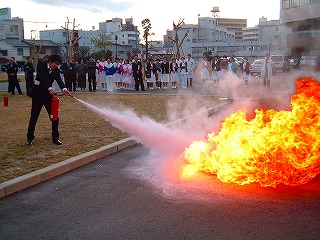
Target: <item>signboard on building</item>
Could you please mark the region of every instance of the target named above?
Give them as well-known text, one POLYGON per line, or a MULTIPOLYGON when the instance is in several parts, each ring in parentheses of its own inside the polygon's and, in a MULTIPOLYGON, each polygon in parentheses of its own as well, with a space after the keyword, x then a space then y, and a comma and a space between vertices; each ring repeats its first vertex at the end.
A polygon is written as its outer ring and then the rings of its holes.
POLYGON ((0 20, 11 20, 11 8, 0 8, 0 20))

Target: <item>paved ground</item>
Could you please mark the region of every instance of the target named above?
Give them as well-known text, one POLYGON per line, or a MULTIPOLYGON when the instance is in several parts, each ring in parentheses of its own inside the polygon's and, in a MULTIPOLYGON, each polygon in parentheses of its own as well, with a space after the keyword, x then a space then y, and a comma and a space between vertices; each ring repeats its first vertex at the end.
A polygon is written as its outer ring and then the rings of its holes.
POLYGON ((138 145, 97 161, 51 180, 40 184, 0 200, 0 239, 7 239, 238 239, 315 239, 319 239, 320 233, 320 177, 301 187, 291 188, 282 186, 276 189, 262 188, 256 185, 242 186, 224 184, 217 180, 204 176, 200 177, 197 181, 181 182, 160 173, 160 164, 164 161, 161 157, 138 145))

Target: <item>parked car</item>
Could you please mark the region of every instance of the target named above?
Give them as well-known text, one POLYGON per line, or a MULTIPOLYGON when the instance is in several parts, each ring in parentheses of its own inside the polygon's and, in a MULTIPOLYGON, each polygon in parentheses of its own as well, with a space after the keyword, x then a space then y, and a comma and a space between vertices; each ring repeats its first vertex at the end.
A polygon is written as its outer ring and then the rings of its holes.
POLYGON ((316 56, 312 56, 311 59, 311 65, 312 67, 316 67, 318 62, 318 57, 316 56))
MULTIPOLYGON (((263 59, 258 59, 254 61, 250 66, 250 73, 253 75, 259 75, 261 74, 262 64, 263 59)), ((276 73, 276 69, 274 65, 273 66, 272 73, 274 74, 276 73)))
POLYGON ((271 55, 271 57, 270 57, 273 62, 276 69, 276 70, 287 71, 287 73, 290 69, 289 59, 288 56, 282 55, 271 55))
POLYGON ((1 71, 4 72, 6 71, 6 65, 2 65, 1 67, 1 71))
POLYGON ((297 59, 289 59, 289 64, 291 69, 300 69, 300 67, 299 60, 297 59))
POLYGON ((242 57, 235 57, 235 60, 241 63, 245 62, 245 59, 242 57))

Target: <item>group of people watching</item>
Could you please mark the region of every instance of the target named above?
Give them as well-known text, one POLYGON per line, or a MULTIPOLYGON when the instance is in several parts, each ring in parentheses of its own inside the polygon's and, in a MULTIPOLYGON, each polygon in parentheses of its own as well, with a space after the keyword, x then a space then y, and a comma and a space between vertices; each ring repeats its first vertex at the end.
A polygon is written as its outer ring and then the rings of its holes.
POLYGON ((250 65, 247 58, 243 58, 246 60, 243 62, 238 62, 233 56, 227 57, 226 55, 221 58, 219 56, 215 56, 211 62, 209 61, 207 56, 204 56, 200 66, 201 70, 200 74, 200 78, 205 82, 213 80, 215 86, 217 86, 220 81, 229 77, 236 75, 242 74, 242 77, 246 84, 248 83, 250 72, 250 65))
POLYGON ((183 88, 192 87, 195 68, 195 61, 192 59, 191 54, 188 54, 187 59, 178 55, 169 62, 167 58, 147 59, 144 64, 138 59, 138 55, 135 55, 132 60, 124 60, 117 57, 113 63, 110 58, 103 57, 96 61, 91 56, 86 65, 82 59, 78 65, 76 62, 71 62, 69 57, 61 66, 60 69, 63 75, 68 91, 85 90, 86 88, 86 81, 88 80, 90 93, 97 90, 97 82, 100 82, 102 90, 107 92, 111 92, 115 89, 129 89, 127 90, 145 91, 144 76, 146 80, 148 89, 167 89, 170 81, 172 85, 172 89, 176 89, 178 87, 177 82, 183 88), (86 79, 86 74, 88 74, 88 79, 86 79))
MULTIPOLYGON (((196 65, 195 61, 189 53, 186 58, 178 54, 170 60, 166 57, 153 59, 147 59, 143 66, 136 54, 131 61, 118 58, 113 62, 108 58, 103 57, 97 61, 91 56, 86 64, 82 59, 79 63, 73 58, 67 57, 59 68, 64 80, 66 87, 69 91, 86 91, 88 82, 88 88, 90 92, 96 92, 98 87, 96 82, 100 82, 102 90, 107 92, 111 92, 115 89, 140 90, 145 91, 144 80, 145 77, 147 89, 168 89, 169 82, 172 89, 192 87, 194 81, 196 69, 199 70, 198 80, 208 83, 213 82, 213 86, 218 86, 219 82, 224 79, 233 75, 241 76, 247 86, 250 75, 250 65, 246 56, 243 63, 236 61, 234 57, 222 56, 224 57, 214 56, 211 62, 206 55, 202 61, 196 65)), ((7 66, 7 70, 9 82, 8 87, 8 92, 15 94, 16 87, 20 95, 22 93, 17 77, 18 65, 12 57, 7 66)), ((270 84, 272 64, 273 64, 268 53, 263 62, 261 74, 265 86, 270 84)), ((33 83, 35 68, 31 57, 28 57, 26 64, 24 66, 27 90, 33 83)), ((47 61, 49 56, 45 56, 41 61, 47 61)))

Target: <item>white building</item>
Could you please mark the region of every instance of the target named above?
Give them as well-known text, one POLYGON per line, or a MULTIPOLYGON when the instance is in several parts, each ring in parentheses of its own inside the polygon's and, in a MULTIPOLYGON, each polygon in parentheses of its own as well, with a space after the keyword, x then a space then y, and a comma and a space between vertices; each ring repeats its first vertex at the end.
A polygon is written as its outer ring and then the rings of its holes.
POLYGON ((253 26, 255 27, 249 27, 243 28, 243 41, 258 41, 259 39, 259 27, 257 26, 253 26))
POLYGON ((21 62, 25 61, 26 57, 30 55, 29 46, 21 41, 24 39, 24 26, 23 19, 18 17, 11 18, 11 8, 1 8, 0 11, 0 64, 4 64, 8 61, 10 57, 15 57, 16 61, 21 62))
MULTIPOLYGON (((278 19, 269 21, 263 17, 259 19, 259 25, 249 28, 243 28, 243 40, 239 41, 236 41, 234 32, 230 31, 225 28, 220 26, 217 18, 203 17, 198 17, 198 25, 188 24, 183 24, 178 32, 179 40, 180 42, 187 33, 187 35, 183 42, 181 49, 181 55, 186 55, 190 52, 196 61, 201 61, 204 53, 210 51, 214 57, 214 55, 222 56, 225 55, 229 56, 233 55, 242 57, 247 56, 251 60, 258 58, 264 57, 266 53, 277 54, 283 54, 290 55, 290 49, 287 48, 287 34, 291 32, 291 29, 281 25, 278 19)), ((174 38, 175 34, 174 30, 169 30, 164 37, 164 43, 165 49, 169 49, 171 46, 171 52, 176 53, 174 46, 174 44, 169 40, 174 38)))
POLYGON ((4 58, 2 59, 6 61, 1 62, 2 64, 7 62, 10 58, 11 57, 15 57, 16 62, 20 63, 24 63, 25 60, 26 62, 27 57, 30 56, 30 45, 27 44, 18 39, 3 39, 1 40, 0 41, 0 47, 1 51, 0 54, 0 58, 4 58))
POLYGON ((118 18, 113 18, 113 19, 102 22, 99 23, 99 31, 100 33, 104 33, 110 37, 110 41, 114 44, 123 45, 128 45, 132 47, 133 51, 140 49, 140 32, 138 31, 136 26, 134 26, 132 18, 126 18, 124 24, 122 23, 122 19, 118 18))
MULTIPOLYGON (((66 44, 67 34, 65 30, 63 29, 53 29, 51 30, 41 30, 40 33, 40 39, 43 40, 50 40, 63 46, 66 44)), ((91 30, 88 31, 84 30, 76 30, 79 38, 78 42, 79 46, 87 46, 91 48, 93 50, 94 47, 91 41, 92 38, 94 38, 98 37, 100 33, 99 31, 91 30)), ((69 31, 70 39, 73 31, 69 31)))
MULTIPOLYGON (((235 42, 235 33, 226 29, 226 28, 219 26, 216 18, 206 17, 198 17, 198 24, 187 24, 183 23, 178 31, 178 36, 180 43, 184 38, 184 40, 181 46, 180 54, 185 56, 190 52, 196 61, 200 61, 203 57, 203 53, 208 51, 217 52, 217 46, 221 46, 224 42, 227 46, 223 48, 223 53, 228 53, 228 43, 235 42)), ((164 36, 165 46, 172 46, 169 42, 173 40, 176 34, 175 30, 167 31, 167 36, 164 36)), ((173 45, 173 49, 168 51, 172 51, 176 54, 176 49, 174 43, 173 45)))
MULTIPOLYGON (((77 30, 78 42, 79 47, 84 46, 90 47, 92 53, 96 50, 91 40, 97 37, 101 34, 106 34, 109 38, 109 40, 113 45, 108 48, 116 55, 120 57, 125 58, 133 52, 137 51, 140 47, 140 43, 139 32, 133 24, 133 19, 129 18, 125 19, 125 24, 122 23, 122 19, 118 18, 113 18, 112 20, 108 20, 105 22, 99 22, 99 30, 77 30)), ((63 29, 55 29, 51 30, 44 30, 40 31, 40 40, 50 40, 59 44, 62 46, 66 44, 66 31, 63 29)), ((71 38, 72 31, 69 31, 70 36, 71 38)))
POLYGON ((23 19, 18 17, 15 17, 9 20, 0 20, 0 39, 12 38, 17 39, 23 40, 24 38, 24 26, 23 19))

